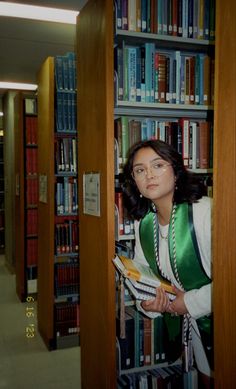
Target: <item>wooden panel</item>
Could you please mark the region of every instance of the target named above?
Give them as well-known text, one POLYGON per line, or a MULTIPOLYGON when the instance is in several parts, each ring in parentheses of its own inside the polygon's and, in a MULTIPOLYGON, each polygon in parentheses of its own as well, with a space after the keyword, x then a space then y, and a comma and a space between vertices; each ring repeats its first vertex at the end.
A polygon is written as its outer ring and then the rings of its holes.
POLYGON ((15 260, 16 282, 16 290, 17 294, 21 301, 23 301, 25 297, 25 292, 26 290, 25 285, 26 281, 25 276, 25 252, 24 248, 25 236, 25 227, 24 229, 25 222, 24 217, 25 213, 24 211, 25 207, 24 190, 24 151, 23 106, 23 101, 21 93, 17 93, 14 99, 14 119, 15 141, 15 175, 16 185, 19 184, 18 188, 15 186, 15 260))
POLYGON ((215 388, 234 388, 236 380, 236 372, 235 368, 236 354, 236 307, 235 303, 236 289, 236 192, 236 86, 236 44, 235 37, 236 3, 232 0, 225 2, 217 0, 216 30, 216 63, 215 86, 215 127, 214 150, 214 217, 213 221, 214 231, 213 239, 214 301, 215 327, 215 388))
POLYGON ((116 387, 115 332, 115 294, 114 269, 111 261, 114 255, 114 160, 113 99, 113 3, 109 0, 90 0, 82 10, 78 19, 77 43, 78 51, 78 119, 79 143, 79 198, 80 248, 80 289, 81 303, 80 307, 81 341, 81 364, 82 384, 83 388, 99 388, 103 389, 116 387), (82 176, 83 172, 98 172, 101 176, 101 217, 84 215, 82 209, 82 176))
POLYGON ((45 342, 50 349, 53 336, 53 313, 54 291, 54 62, 53 58, 48 58, 42 66, 38 76, 38 82, 39 86, 38 91, 38 161, 39 181, 41 175, 46 176, 47 182, 47 196, 46 203, 39 200, 38 213, 38 307, 38 322, 39 330, 45 342))

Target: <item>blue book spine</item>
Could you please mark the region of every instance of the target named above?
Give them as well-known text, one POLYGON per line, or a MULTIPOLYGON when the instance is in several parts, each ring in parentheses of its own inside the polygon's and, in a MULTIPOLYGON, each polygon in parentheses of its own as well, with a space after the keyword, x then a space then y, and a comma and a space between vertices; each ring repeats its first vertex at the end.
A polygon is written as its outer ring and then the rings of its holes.
POLYGON ((204 104, 204 60, 205 56, 204 54, 200 54, 199 57, 200 57, 199 70, 199 103, 200 105, 204 104))
POLYGON ((142 46, 140 50, 141 56, 141 102, 145 102, 146 100, 146 79, 145 68, 146 56, 145 51, 146 53, 146 47, 144 46, 142 46))
POLYGON ((118 88, 117 94, 118 98, 118 100, 122 101, 123 99, 123 71, 124 73, 123 66, 123 49, 119 47, 117 47, 116 50, 116 66, 118 82, 117 88, 118 88))
POLYGON ((129 97, 129 92, 128 88, 129 78, 128 59, 128 49, 129 48, 125 47, 123 49, 123 99, 124 101, 128 101, 129 97))
POLYGON ((77 100, 76 97, 76 93, 72 93, 74 94, 71 94, 71 119, 72 131, 76 131, 77 125, 77 108, 76 104, 77 100))
POLYGON ((68 177, 64 177, 64 213, 68 213, 69 211, 69 181, 68 177))
POLYGON ((59 90, 63 90, 63 58, 62 56, 58 56, 56 57, 55 58, 55 62, 54 60, 55 66, 55 73, 56 89, 59 90))
POLYGON ((188 0, 181 0, 183 1, 182 6, 182 36, 185 38, 189 37, 188 36, 188 0))
POLYGON ((122 0, 116 0, 116 25, 117 29, 122 29, 122 0))
POLYGON ((198 38, 198 13, 199 1, 197 0, 193 0, 193 38, 196 39, 198 38))
POLYGON ((194 100, 197 105, 200 103, 200 55, 198 54, 196 54, 195 61, 195 98, 194 100))
POLYGON ((68 131, 68 94, 66 93, 62 93, 62 98, 63 114, 63 131, 68 131))
POLYGON ((71 52, 67 54, 68 64, 68 88, 70 91, 74 91, 76 89, 75 80, 75 65, 74 67, 75 61, 75 54, 72 52, 71 52))
POLYGON ((155 100, 155 47, 154 43, 151 43, 150 46, 150 82, 150 102, 154 102, 155 100))
POLYGON ((166 0, 162 1, 162 33, 163 35, 167 35, 168 29, 168 2, 169 1, 166 0))
POLYGON ((148 140, 147 131, 147 119, 143 119, 145 120, 142 120, 141 125, 141 140, 148 140))
POLYGON ((69 88, 69 77, 68 73, 69 75, 68 66, 68 58, 65 56, 63 56, 62 66, 63 72, 63 88, 64 90, 68 90, 69 88))
POLYGON ((163 34, 163 10, 162 12, 163 8, 163 0, 158 0, 157 9, 157 33, 159 34, 163 34))
POLYGON ((62 92, 56 91, 56 128, 57 132, 63 131, 63 105, 62 96, 62 92))
POLYGON ((141 55, 140 48, 138 47, 136 47, 136 101, 139 102, 141 101, 141 55))
POLYGON ((73 94, 72 93, 68 93, 67 96, 68 113, 68 130, 71 131, 72 131, 72 98, 73 94))
POLYGON ((188 36, 189 38, 193 38, 193 0, 188 0, 188 36))
POLYGON ((143 32, 147 32, 147 0, 141 0, 141 31, 143 32))
POLYGON ((135 103, 136 99, 136 54, 136 48, 134 47, 129 47, 128 50, 128 93, 129 95, 128 100, 135 103))

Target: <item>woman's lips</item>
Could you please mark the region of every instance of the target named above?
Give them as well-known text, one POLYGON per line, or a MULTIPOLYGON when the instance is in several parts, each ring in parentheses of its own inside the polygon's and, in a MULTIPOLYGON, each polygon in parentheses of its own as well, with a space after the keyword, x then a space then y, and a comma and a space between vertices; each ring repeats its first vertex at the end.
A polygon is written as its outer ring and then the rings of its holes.
POLYGON ((160 185, 156 184, 150 184, 146 186, 146 189, 154 189, 158 187, 160 185))

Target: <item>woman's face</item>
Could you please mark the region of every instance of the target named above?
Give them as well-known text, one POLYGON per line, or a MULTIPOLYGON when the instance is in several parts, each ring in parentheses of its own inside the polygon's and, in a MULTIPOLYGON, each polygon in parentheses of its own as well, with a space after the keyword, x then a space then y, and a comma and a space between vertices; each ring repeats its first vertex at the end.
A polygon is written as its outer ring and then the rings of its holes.
POLYGON ((140 192, 143 196, 151 200, 156 204, 161 200, 168 200, 172 202, 173 197, 175 188, 175 178, 174 171, 170 163, 166 161, 156 153, 153 149, 148 147, 149 148, 143 148, 137 151, 134 158, 133 163, 133 177, 140 192))

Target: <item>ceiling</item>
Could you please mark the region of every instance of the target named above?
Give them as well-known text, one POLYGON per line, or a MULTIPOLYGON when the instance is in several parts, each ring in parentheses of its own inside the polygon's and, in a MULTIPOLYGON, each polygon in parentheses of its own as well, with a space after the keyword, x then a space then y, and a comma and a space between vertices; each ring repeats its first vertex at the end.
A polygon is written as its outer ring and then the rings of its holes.
MULTIPOLYGON (((37 83, 37 73, 41 65, 48 56, 62 55, 69 51, 74 51, 76 29, 75 25, 38 21, 0 16, 0 81, 22 82, 31 83, 37 83)), ((81 10, 87 0, 61 0, 57 1, 51 0, 34 1, 26 0, 18 1, 12 0, 12 2, 30 4, 74 10, 81 10)), ((0 89, 0 95, 6 91, 0 89)))

